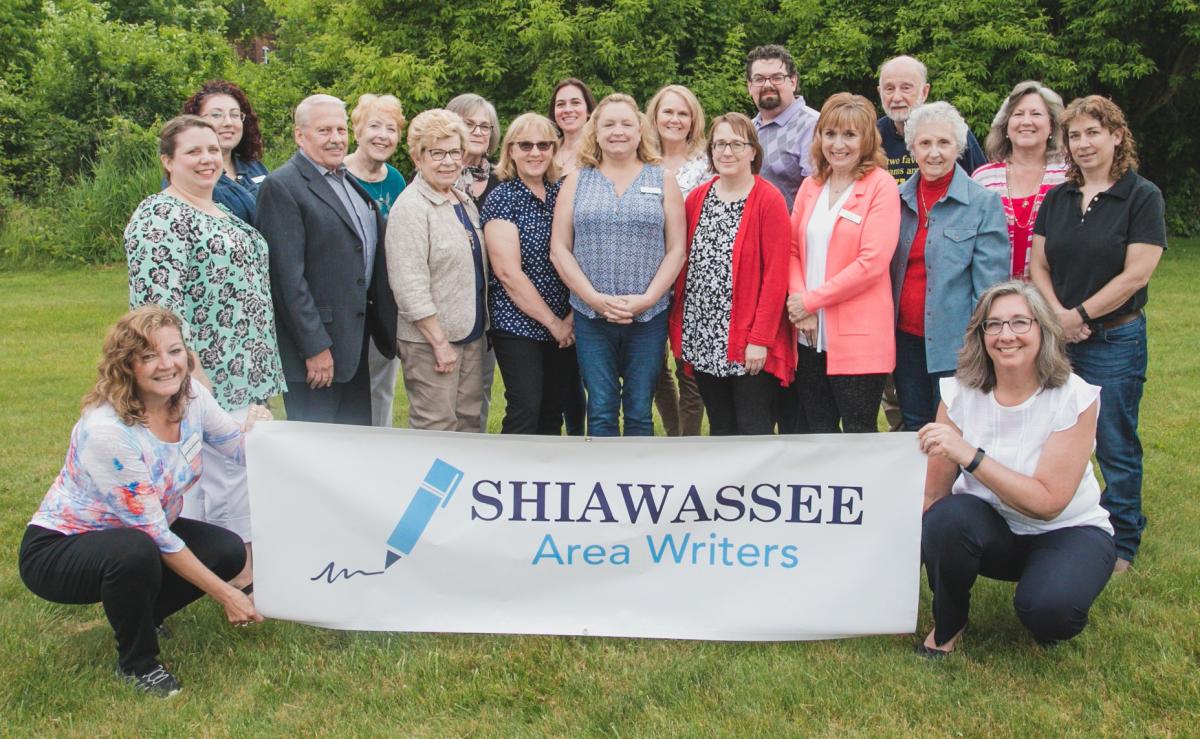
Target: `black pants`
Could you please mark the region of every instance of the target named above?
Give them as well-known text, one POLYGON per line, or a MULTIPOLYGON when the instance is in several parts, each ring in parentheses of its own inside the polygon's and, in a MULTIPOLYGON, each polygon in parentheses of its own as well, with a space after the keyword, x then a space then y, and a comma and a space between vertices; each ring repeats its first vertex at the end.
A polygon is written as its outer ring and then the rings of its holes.
MULTIPOLYGON (((49 601, 68 604, 101 603, 115 634, 120 668, 127 673, 144 673, 157 662, 159 650, 155 629, 164 619, 202 596, 203 592, 164 565, 157 544, 144 532, 131 528, 118 528, 68 535, 31 525, 27 529, 19 551, 19 569, 23 582, 33 593, 49 601)), ((233 578, 243 569, 247 553, 239 536, 218 526, 181 517, 170 527, 200 561, 224 581, 233 578)))
POLYGON ((1012 603, 1019 619, 1038 642, 1045 643, 1073 638, 1087 626, 1089 609, 1111 576, 1116 554, 1112 536, 1095 526, 1070 527, 1034 535, 1015 535, 1000 514, 987 502, 970 494, 949 495, 932 505, 923 517, 922 554, 933 596, 936 644, 942 645, 967 624, 971 589, 978 575, 1000 580, 1018 582, 1012 603))
POLYGON ((559 348, 556 343, 532 340, 495 330, 491 336, 496 358, 505 386, 506 412, 502 424, 502 434, 532 434, 557 436, 561 434, 564 414, 569 404, 570 396, 579 385, 579 374, 574 347, 559 348))
POLYGON ((358 367, 354 375, 346 382, 334 382, 326 388, 313 389, 305 382, 288 381, 284 401, 288 420, 370 426, 371 422, 370 378, 368 352, 369 334, 364 335, 358 367))
POLYGON ((768 435, 773 433, 772 406, 780 380, 764 371, 758 374, 733 377, 718 377, 697 371, 694 376, 709 419, 710 436, 750 435, 768 435))
POLYGON ((806 417, 809 433, 870 433, 878 431, 877 418, 879 404, 887 374, 841 375, 829 375, 827 371, 827 353, 818 351, 806 346, 800 346, 795 381, 800 393, 802 409, 806 417))

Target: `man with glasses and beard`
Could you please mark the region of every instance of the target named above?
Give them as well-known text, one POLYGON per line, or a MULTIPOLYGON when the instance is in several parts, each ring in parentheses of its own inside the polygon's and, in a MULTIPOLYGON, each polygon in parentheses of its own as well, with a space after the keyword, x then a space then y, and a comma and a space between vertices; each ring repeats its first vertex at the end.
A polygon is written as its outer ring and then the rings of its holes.
MULTIPOLYGON (((780 190, 790 213, 797 192, 804 178, 812 173, 809 155, 819 113, 805 104, 804 97, 796 95, 798 76, 794 61, 787 49, 779 45, 764 45, 751 50, 746 61, 747 88, 759 112, 753 120, 763 153, 760 175, 780 190)), ((799 397, 794 384, 787 387, 778 387, 772 405, 772 416, 779 433, 802 433, 808 430, 801 410, 799 397)))
POLYGON ((806 105, 803 97, 796 95, 797 71, 791 55, 783 46, 767 45, 755 48, 749 53, 746 63, 747 87, 758 111, 753 121, 764 152, 761 175, 781 191, 790 211, 795 196, 804 178, 812 173, 809 154, 818 115, 817 111, 806 105))

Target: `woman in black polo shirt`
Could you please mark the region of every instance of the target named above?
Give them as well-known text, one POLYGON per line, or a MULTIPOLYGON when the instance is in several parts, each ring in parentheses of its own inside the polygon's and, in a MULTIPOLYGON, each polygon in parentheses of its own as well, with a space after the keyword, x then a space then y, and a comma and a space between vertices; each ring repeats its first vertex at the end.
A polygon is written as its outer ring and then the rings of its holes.
POLYGON ((1115 571, 1125 571, 1135 557, 1146 520, 1141 511, 1142 449, 1137 430, 1139 408, 1147 368, 1146 321, 1143 310, 1147 300, 1147 285, 1166 245, 1163 196, 1156 186, 1136 173, 1137 158, 1133 138, 1120 108, 1110 100, 1096 95, 1074 100, 1060 116, 1066 146, 1067 182, 1049 192, 1036 219, 1030 277, 1058 315, 1068 342, 1068 354, 1076 374, 1102 389, 1095 450, 1106 485, 1101 503, 1110 514, 1118 556, 1115 571))

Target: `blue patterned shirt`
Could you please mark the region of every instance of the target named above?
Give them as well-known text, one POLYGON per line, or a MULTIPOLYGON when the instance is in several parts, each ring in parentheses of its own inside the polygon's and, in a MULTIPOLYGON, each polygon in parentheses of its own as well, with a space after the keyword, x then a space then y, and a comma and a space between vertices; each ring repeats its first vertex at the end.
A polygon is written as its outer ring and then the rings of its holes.
MULTIPOLYGON (((551 230, 559 183, 545 183, 545 202, 539 199, 519 177, 500 183, 488 196, 481 213, 482 224, 495 220, 513 223, 518 230, 521 268, 551 310, 560 318, 564 318, 570 310, 568 290, 550 261, 549 255, 551 230)), ((491 328, 545 343, 555 340, 546 327, 520 310, 514 303, 493 272, 488 277, 488 304, 491 328)))
MULTIPOLYGON (((596 168, 586 167, 579 170, 574 206, 574 255, 585 276, 598 292, 610 295, 639 295, 645 292, 660 266, 665 254, 663 191, 663 170, 661 166, 647 164, 619 198, 616 194, 612 182, 596 168)), ((668 308, 670 294, 668 290, 652 307, 634 317, 635 322, 646 322, 668 308)), ((589 318, 598 318, 596 312, 576 294, 571 293, 570 304, 579 314, 589 318)))

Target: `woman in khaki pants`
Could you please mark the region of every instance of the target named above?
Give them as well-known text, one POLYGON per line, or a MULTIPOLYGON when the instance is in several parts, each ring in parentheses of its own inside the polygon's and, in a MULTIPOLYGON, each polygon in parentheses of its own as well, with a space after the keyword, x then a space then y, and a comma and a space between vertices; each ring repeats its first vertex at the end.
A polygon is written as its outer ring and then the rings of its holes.
POLYGON ((398 347, 410 412, 409 428, 457 431, 479 431, 482 402, 482 360, 485 327, 486 256, 477 208, 469 196, 453 187, 461 170, 468 132, 459 116, 442 108, 419 113, 411 122, 407 138, 408 149, 417 171, 417 178, 394 202, 389 217, 386 238, 388 271, 398 308, 398 347))

